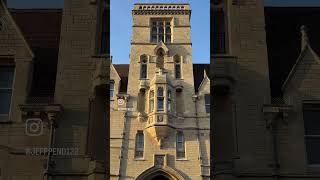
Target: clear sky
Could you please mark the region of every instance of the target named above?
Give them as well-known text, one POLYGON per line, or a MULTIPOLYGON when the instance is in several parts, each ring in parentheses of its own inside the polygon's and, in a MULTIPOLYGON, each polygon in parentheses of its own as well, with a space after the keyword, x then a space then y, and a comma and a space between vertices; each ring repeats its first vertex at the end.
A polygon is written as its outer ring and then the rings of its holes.
MULTIPOLYGON (((192 11, 191 24, 191 28, 193 48, 193 63, 209 63, 210 55, 209 56, 210 48, 210 23, 209 10, 210 6, 209 4, 210 0, 111 0, 111 54, 113 57, 113 63, 129 63, 129 58, 132 20, 131 15, 132 5, 137 2, 185 2, 190 3, 192 11)), ((7 0, 9 7, 14 8, 63 8, 63 0, 7 0)), ((268 6, 320 6, 320 0, 265 0, 265 4, 268 6)))
POLYGON ((176 1, 168 0, 111 0, 111 7, 110 5, 111 13, 111 28, 110 32, 111 38, 111 54, 113 57, 113 64, 124 63, 129 63, 130 43, 132 24, 131 10, 133 9, 133 4, 139 2, 145 3, 146 2, 159 2, 163 3, 170 2, 179 2, 190 3, 192 11, 191 18, 191 26, 192 44, 193 53, 192 51, 193 59, 192 57, 194 63, 210 63, 210 0, 174 0, 176 1))

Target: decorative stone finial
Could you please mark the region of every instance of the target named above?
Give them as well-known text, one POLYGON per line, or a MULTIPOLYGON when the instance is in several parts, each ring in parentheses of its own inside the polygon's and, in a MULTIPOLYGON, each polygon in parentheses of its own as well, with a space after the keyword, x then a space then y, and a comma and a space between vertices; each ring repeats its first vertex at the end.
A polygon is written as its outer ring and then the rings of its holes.
POLYGON ((300 28, 301 34, 301 50, 303 50, 309 43, 308 28, 304 25, 303 24, 300 28))

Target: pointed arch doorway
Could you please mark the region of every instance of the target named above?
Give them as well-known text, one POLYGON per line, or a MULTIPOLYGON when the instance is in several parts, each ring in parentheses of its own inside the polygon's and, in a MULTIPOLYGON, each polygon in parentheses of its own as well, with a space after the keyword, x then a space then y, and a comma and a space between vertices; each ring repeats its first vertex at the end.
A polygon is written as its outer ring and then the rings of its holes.
POLYGON ((169 167, 152 167, 141 174, 135 179, 138 180, 184 180, 184 179, 181 174, 176 171, 173 169, 169 167))

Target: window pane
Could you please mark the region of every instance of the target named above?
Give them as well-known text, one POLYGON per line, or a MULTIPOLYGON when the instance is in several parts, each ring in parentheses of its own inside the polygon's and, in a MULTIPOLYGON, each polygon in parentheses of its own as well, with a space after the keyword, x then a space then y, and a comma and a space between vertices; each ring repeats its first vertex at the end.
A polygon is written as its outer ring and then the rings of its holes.
POLYGON ((164 108, 164 100, 160 98, 158 100, 158 110, 163 110, 164 108))
POLYGON ((206 94, 205 97, 205 105, 206 113, 210 113, 210 95, 206 94))
POLYGON ((159 35, 159 43, 160 41, 164 42, 164 35, 159 35))
POLYGON ((166 34, 171 34, 171 28, 170 27, 166 27, 166 34))
POLYGON ((147 78, 147 65, 146 64, 142 64, 141 67, 141 78, 147 78))
POLYGON ((12 88, 13 79, 14 75, 14 67, 0 67, 0 88, 12 88))
POLYGON ((308 137, 305 139, 306 143, 306 148, 307 154, 308 164, 320 164, 320 138, 318 137, 308 137))
POLYGON ((176 78, 181 78, 181 68, 180 64, 176 64, 175 67, 175 74, 176 78))
POLYGON ((114 95, 114 82, 110 82, 110 97, 111 99, 114 95))
POLYGON ((171 35, 166 35, 166 43, 170 43, 171 41, 171 35))
POLYGON ((12 90, 8 89, 3 89, 1 90, 0 88, 0 114, 9 114, 10 109, 10 105, 11 101, 12 90))
POLYGON ((164 29, 165 28, 161 27, 159 29, 159 34, 164 34, 164 29))
POLYGON ((157 42, 157 35, 152 35, 151 40, 153 42, 157 42))
POLYGON ((158 92, 157 96, 162 97, 163 95, 163 88, 158 88, 158 92))
POLYGON ((319 120, 320 115, 320 111, 318 111, 304 110, 303 114, 304 118, 305 132, 306 135, 320 135, 320 118, 319 120))

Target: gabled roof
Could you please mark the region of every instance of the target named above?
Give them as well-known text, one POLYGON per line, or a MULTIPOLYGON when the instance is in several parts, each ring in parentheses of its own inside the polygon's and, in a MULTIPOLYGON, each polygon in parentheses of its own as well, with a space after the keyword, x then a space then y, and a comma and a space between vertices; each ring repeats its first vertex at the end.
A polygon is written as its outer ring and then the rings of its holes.
POLYGON ((127 91, 128 78, 129 68, 129 64, 113 64, 115 69, 116 69, 117 72, 121 79, 120 83, 120 87, 119 92, 122 93, 126 93, 127 91))
POLYGON ((208 77, 209 79, 210 75, 210 64, 193 64, 193 68, 194 82, 194 86, 195 92, 198 92, 198 90, 204 78, 204 72, 205 70, 208 77))
POLYGON ((34 57, 34 54, 30 47, 30 46, 26 41, 26 40, 21 31, 19 27, 16 23, 8 9, 4 2, 5 1, 0 0, 0 8, 4 8, 5 15, 9 18, 10 24, 11 22, 13 26, 16 31, 16 32, 23 42, 25 46, 25 47, 32 58, 34 57))
POLYGON ((320 54, 320 25, 319 21, 320 17, 320 7, 265 7, 265 15, 267 42, 268 53, 270 82, 272 97, 277 97, 282 96, 281 88, 292 68, 296 62, 300 54, 301 50, 300 29, 301 25, 305 25, 310 28, 309 33, 310 39, 310 43, 314 51, 318 54, 320 54))
POLYGON ((297 60, 290 72, 283 85, 282 84, 282 89, 284 92, 286 88, 291 79, 294 75, 299 64, 304 58, 307 52, 310 51, 311 53, 314 57, 316 61, 320 64, 320 60, 319 57, 309 44, 305 44, 307 45, 304 47, 297 60))

